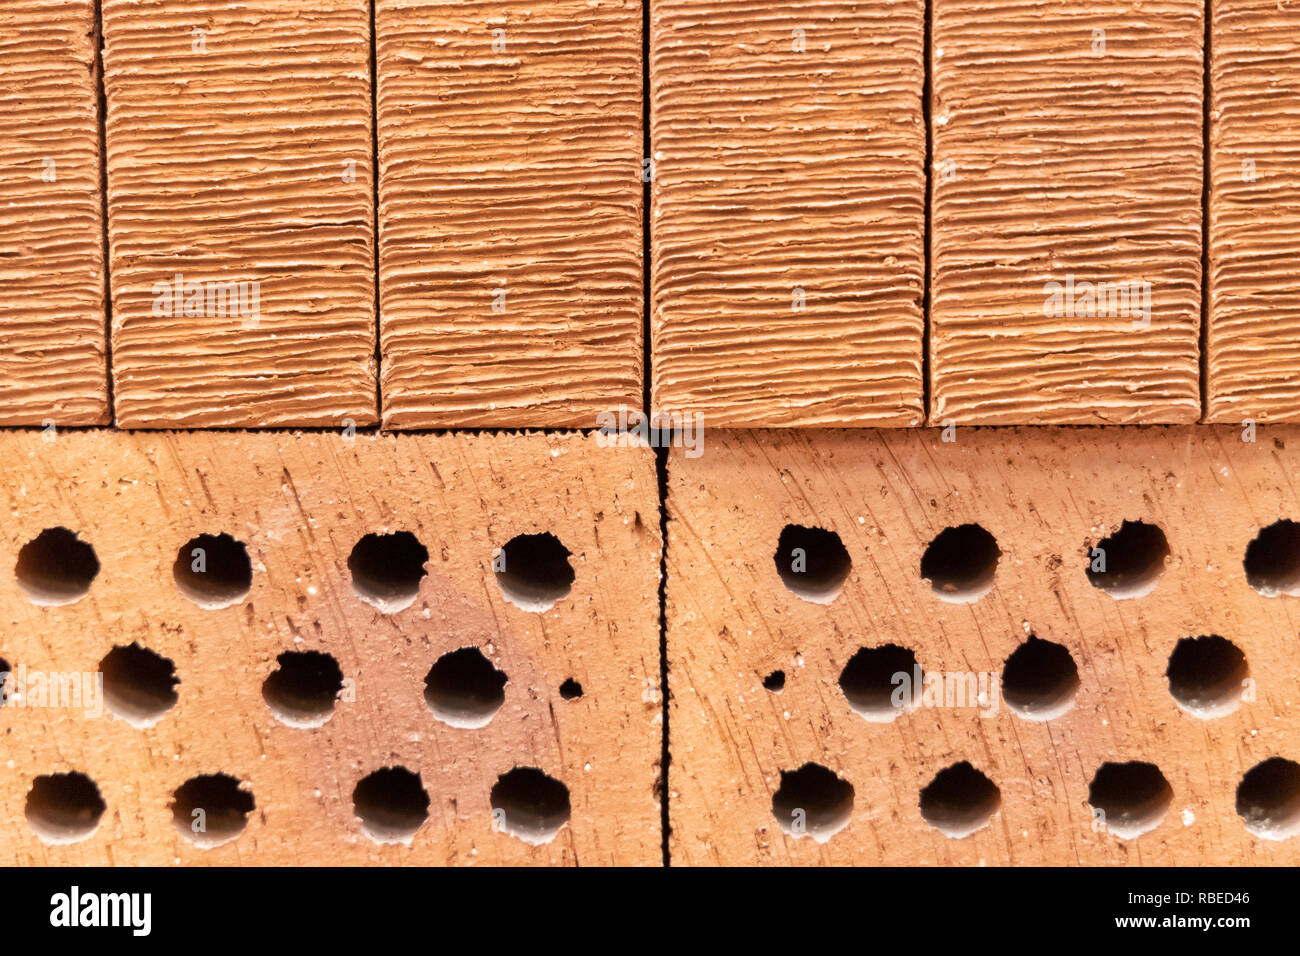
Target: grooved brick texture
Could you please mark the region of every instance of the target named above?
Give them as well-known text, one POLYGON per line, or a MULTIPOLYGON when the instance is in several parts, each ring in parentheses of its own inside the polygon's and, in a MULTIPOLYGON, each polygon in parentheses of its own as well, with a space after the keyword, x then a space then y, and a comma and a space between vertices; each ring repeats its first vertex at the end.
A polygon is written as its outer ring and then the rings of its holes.
POLYGON ((105 333, 101 181, 96 82, 94 8, 90 0, 8 0, 0 9, 0 210, 0 425, 96 425, 109 421, 105 333))
POLYGON ((103 0, 109 231, 113 316, 111 341, 117 423, 125 427, 232 427, 365 425, 376 421, 374 270, 369 5, 365 0, 201 0, 103 0), (233 283, 259 283, 255 308, 249 285, 238 309, 216 297, 233 283), (173 302, 168 288, 180 287, 185 302, 173 302))
POLYGON ((641 6, 637 0, 568 0, 539 4, 508 0, 454 3, 420 0, 376 0, 377 123, 380 164, 380 264, 383 420, 386 427, 595 427, 597 414, 621 404, 639 408, 642 392, 641 6))
MULTIPOLYGON (((1249 586, 1242 565, 1247 546, 1265 525, 1300 514, 1293 476, 1300 465, 1300 430, 1276 428, 1245 444, 1238 429, 1183 428, 957 430, 955 443, 942 442, 939 431, 710 432, 704 456, 669 460, 668 627, 671 849, 673 864, 1252 864, 1297 865, 1300 841, 1271 842, 1251 836, 1234 810, 1236 786, 1246 771, 1272 756, 1300 760, 1299 607, 1294 597, 1266 597, 1249 586), (1002 673, 1004 662, 1031 634, 1069 649, 1080 679, 1072 710, 1044 723, 1010 712, 1004 686, 989 717, 978 707, 919 707, 888 722, 869 722, 851 709, 838 681, 857 649, 893 643, 911 650, 926 674, 1002 673), (1254 689, 1232 714, 1206 721, 1183 711, 1171 695, 1166 670, 1172 649, 1183 638, 1216 633, 1244 651, 1254 689), (1172 788, 1172 800, 1156 828, 1132 840, 1095 829, 1088 785, 1103 762, 1154 762, 1172 788), (771 808, 782 774, 818 762, 856 791, 849 825, 822 843, 781 832, 771 808), (972 521, 993 535, 1000 553, 990 591, 973 603, 941 602, 920 574, 922 554, 937 534, 972 521), (1126 521, 1152 522, 1165 533, 1170 555, 1150 594, 1121 600, 1089 583, 1091 553, 1126 521), (773 560, 785 525, 815 526, 838 534, 853 563, 840 593, 831 604, 811 603, 786 589, 773 560), (984 828, 960 840, 945 836, 922 819, 918 795, 939 771, 966 760, 1000 788, 1001 805, 984 828), (779 695, 762 687, 763 677, 781 668, 787 677, 779 695)), ((1107 543, 1112 571, 1123 565, 1124 549, 1107 543)))
POLYGON ((1208 421, 1300 421, 1300 301, 1294 281, 1300 254, 1300 95, 1294 79, 1300 64, 1300 8, 1262 0, 1215 0, 1212 27, 1209 229, 1206 415, 1208 421))
POLYGON ((979 0, 934 0, 932 32, 933 196, 931 210, 931 421, 977 424, 1113 424, 1193 422, 1200 415, 1199 364, 1204 4, 1198 0, 1052 2, 1013 0, 993 6, 979 0), (1085 284, 1111 283, 1101 309, 1089 300, 1085 284))
POLYGON ((653 406, 702 412, 714 426, 910 425, 922 421, 923 249, 925 202, 925 133, 922 116, 924 6, 920 1, 729 5, 693 0, 661 0, 651 7, 651 109, 654 164, 652 243, 653 406))
POLYGON ((0 765, 0 860, 10 864, 658 864, 661 859, 660 809, 656 789, 662 725, 657 601, 660 553, 656 476, 650 450, 605 449, 582 435, 393 436, 263 433, 69 433, 47 443, 37 433, 0 433, 5 530, 0 539, 0 655, 16 672, 92 672, 111 647, 135 642, 174 661, 179 701, 154 726, 141 730, 109 714, 94 720, 75 707, 0 707, 7 764, 0 765), (34 606, 15 583, 18 549, 43 529, 61 525, 94 546, 102 568, 84 598, 62 607, 34 606), (285 651, 322 651, 333 655, 353 688, 319 729, 298 729, 277 721, 262 697, 262 683, 285 651), (414 604, 384 615, 353 594, 348 555, 364 534, 409 530, 428 548, 429 560, 414 604), (426 675, 440 655, 474 646, 508 677, 500 710, 480 729, 454 728, 433 718, 423 696, 426 675), (493 574, 493 553, 516 535, 552 532, 568 550, 575 577, 570 592, 545 613, 527 612, 504 600, 493 574), (488 796, 498 776, 517 766, 536 767, 568 787, 572 817, 550 842, 535 847, 495 829, 488 796), (253 571, 251 592, 234 606, 206 611, 183 596, 173 581, 173 562, 191 537, 226 532, 246 543, 253 571), (191 776, 222 772, 237 778, 256 803, 242 834, 222 847, 200 850, 177 831, 169 807, 173 791, 191 776), (356 781, 380 767, 401 765, 421 775, 430 814, 409 845, 378 845, 362 833, 351 802, 356 781), (73 845, 45 845, 23 820, 26 796, 36 775, 71 772, 94 779, 108 808, 92 836, 73 845), (582 697, 564 700, 558 689, 570 677, 582 685, 582 697))

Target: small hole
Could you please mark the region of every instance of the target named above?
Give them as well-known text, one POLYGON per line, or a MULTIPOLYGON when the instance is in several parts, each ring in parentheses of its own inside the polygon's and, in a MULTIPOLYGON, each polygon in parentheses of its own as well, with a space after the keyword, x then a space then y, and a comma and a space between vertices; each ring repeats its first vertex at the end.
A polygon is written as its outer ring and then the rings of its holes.
POLYGON ((37 776, 27 796, 25 814, 30 828, 43 843, 54 845, 75 843, 90 837, 107 807, 95 783, 87 775, 77 772, 37 776))
POLYGON ((971 603, 985 595, 992 587, 1001 552, 993 536, 978 524, 968 523, 959 526, 946 528, 930 542, 921 560, 921 577, 930 582, 933 591, 941 600, 952 603, 971 603))
POLYGON ((394 613, 411 605, 416 599, 429 557, 428 549, 410 532, 400 531, 389 534, 367 534, 355 545, 348 559, 348 567, 352 577, 354 592, 364 601, 379 609, 383 613, 394 613))
POLYGON ((1199 718, 1206 719, 1224 716, 1236 710, 1240 704, 1244 682, 1250 677, 1245 654, 1233 643, 1217 635, 1180 639, 1172 652, 1166 673, 1171 694, 1182 709, 1199 718))
POLYGON ((851 569, 851 559, 838 534, 818 527, 787 525, 780 534, 774 561, 778 575, 790 591, 806 601, 829 605, 839 595, 851 569))
POLYGON ((1119 599, 1143 597, 1153 590, 1170 554, 1170 550, 1164 532, 1157 526, 1143 522, 1124 520, 1116 533, 1105 538, 1090 552, 1087 576, 1092 585, 1119 599))
POLYGON ((852 785, 821 765, 807 762, 796 771, 781 771, 781 783, 772 800, 772 812, 782 831, 797 838, 810 835, 817 843, 824 843, 848 824, 852 814, 854 791, 852 785))
POLYGON ((241 602, 250 591, 252 580, 251 564, 245 545, 228 534, 222 533, 218 535, 201 534, 187 542, 179 551, 173 566, 173 577, 180 591, 192 602, 205 609, 221 609, 241 602))
POLYGON ((16 683, 16 678, 13 676, 11 667, 7 660, 0 658, 0 707, 4 706, 9 702, 13 695, 14 689, 12 685, 16 683))
POLYGON ((1244 775, 1237 789, 1236 808, 1249 832, 1263 839, 1281 841, 1300 834, 1300 764, 1284 758, 1274 757, 1259 763, 1244 775))
POLYGON ((523 610, 533 612, 544 612, 550 610, 556 602, 567 596, 575 579, 575 573, 569 562, 570 553, 553 533, 521 534, 511 539, 493 558, 496 579, 505 598, 523 610))
POLYGON ((210 849, 236 839, 245 828, 248 814, 256 808, 252 794, 240 788, 239 779, 223 773, 192 777, 174 792, 172 807, 174 825, 183 837, 201 848, 210 849))
POLYGON ((854 712, 872 722, 889 722, 918 702, 922 692, 921 670, 913 651, 893 644, 858 650, 842 670, 839 680, 841 689, 854 712))
POLYGON ((101 566, 91 545, 66 528, 58 527, 43 531, 20 549, 15 570, 18 583, 33 604, 45 606, 65 605, 77 601, 87 593, 101 566))
POLYGON ((477 647, 466 647, 444 655, 437 660, 426 677, 425 700, 435 717, 453 727, 475 729, 487 725, 505 701, 504 688, 507 682, 507 675, 493 666, 477 647))
POLYGON ((409 844, 427 818, 430 799, 418 775, 402 767, 389 767, 375 771, 360 781, 353 791, 353 802, 356 815, 362 822, 362 831, 377 844, 409 844))
POLYGON ((1000 790, 990 779, 967 762, 963 761, 940 771, 920 793, 920 809, 923 819, 946 836, 956 839, 964 838, 987 826, 992 816, 1000 808, 1000 790))
POLYGON ((537 769, 528 767, 516 767, 498 778, 489 795, 496 828, 535 846, 549 842, 568 821, 571 813, 569 792, 564 784, 537 769))
POLYGON ((559 691, 562 698, 567 701, 581 698, 583 695, 583 689, 581 684, 572 678, 567 678, 561 685, 559 691))
POLYGON ((1068 650, 1064 646, 1032 636, 1006 659, 1002 675, 1002 694, 1009 708, 1023 718, 1036 721, 1046 721, 1059 717, 1070 710, 1080 684, 1077 666, 1068 650))
POLYGON ((767 690, 773 693, 781 693, 785 687, 786 677, 784 670, 776 670, 767 675, 763 680, 763 687, 767 690))
POLYGON ((344 686, 342 670, 334 657, 327 653, 315 651, 292 651, 278 654, 277 667, 264 681, 262 691, 264 700, 276 718, 286 725, 297 728, 319 727, 328 721, 333 713, 337 696, 344 686))
POLYGON ((1300 523, 1283 519, 1263 528, 1247 547, 1244 563, 1247 581, 1257 592, 1269 597, 1284 595, 1293 596, 1300 595, 1300 523))
POLYGON ((176 686, 179 682, 173 661, 133 642, 130 646, 116 646, 100 661, 99 668, 103 676, 104 702, 110 713, 134 727, 142 729, 154 725, 179 701, 176 686))
POLYGON ((1109 832, 1122 839, 1133 839, 1157 827, 1163 819, 1173 799, 1173 790, 1159 769, 1151 763, 1135 761, 1124 763, 1107 762, 1098 769, 1089 787, 1089 804, 1102 815, 1097 820, 1109 832))

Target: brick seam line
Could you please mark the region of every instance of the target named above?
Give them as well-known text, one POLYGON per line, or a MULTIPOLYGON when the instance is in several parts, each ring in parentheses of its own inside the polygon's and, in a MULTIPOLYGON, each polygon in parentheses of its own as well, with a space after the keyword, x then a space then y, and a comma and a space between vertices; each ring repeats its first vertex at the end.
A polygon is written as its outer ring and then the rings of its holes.
POLYGON ((108 427, 116 426, 116 415, 113 374, 112 335, 112 304, 109 239, 106 125, 107 106, 104 80, 102 0, 93 0, 94 32, 94 66, 98 117, 99 174, 100 186, 101 239, 103 265, 104 347, 108 427))
POLYGON ((380 277, 380 174, 377 129, 378 124, 377 101, 378 76, 377 71, 376 0, 370 0, 369 6, 370 22, 370 57, 369 61, 372 200, 373 209, 372 222, 374 293, 374 378, 376 421, 376 430, 381 426, 383 419, 382 358, 380 277))
POLYGON ((1200 422, 1205 423, 1209 414, 1209 394, 1208 329, 1211 316, 1207 287, 1210 266, 1209 225, 1211 180, 1210 175, 1211 151, 1212 41, 1214 0, 1206 0, 1204 15, 1204 36, 1202 54, 1203 84, 1202 91, 1202 161, 1200 313, 1199 348, 1200 422))

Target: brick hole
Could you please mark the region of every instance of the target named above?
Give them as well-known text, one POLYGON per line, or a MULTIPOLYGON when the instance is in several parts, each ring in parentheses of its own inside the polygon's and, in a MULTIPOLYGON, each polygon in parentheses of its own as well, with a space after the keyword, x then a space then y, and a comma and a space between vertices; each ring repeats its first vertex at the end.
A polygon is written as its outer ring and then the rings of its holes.
POLYGON ((1104 815, 1098 819, 1109 832, 1122 839, 1133 839, 1156 828, 1162 821, 1173 799, 1173 790, 1157 766, 1147 762, 1133 761, 1128 763, 1106 762, 1098 769, 1090 784, 1088 801, 1092 808, 1104 815))
POLYGON ((854 799, 854 789, 852 785, 821 765, 810 762, 793 771, 781 771, 781 783, 772 800, 772 813, 782 831, 795 837, 809 836, 819 843, 824 843, 850 823, 854 799))
POLYGON ((248 814, 256 808, 253 794, 241 788, 239 779, 224 773, 193 776, 175 790, 171 807, 174 825, 183 837, 200 848, 207 849, 216 847, 236 839, 246 827, 248 814))
POLYGON ((991 591, 1001 553, 994 536, 977 524, 968 523, 957 526, 945 528, 928 545, 922 557, 920 571, 922 579, 929 582, 935 595, 944 601, 952 603, 972 603, 991 591))
POLYGON ((540 845, 550 841, 569 820, 571 811, 569 791, 565 785, 536 768, 517 767, 499 776, 490 793, 490 800, 495 828, 533 845, 540 845))
POLYGON ((1073 707, 1074 699, 1081 684, 1077 667, 1068 649, 1057 643, 1040 639, 1031 635, 1026 642, 1017 647, 1005 661, 1001 679, 1002 696, 1011 710, 1024 719, 1035 721, 1047 721, 1063 715, 1073 707))
POLYGON ((353 803, 356 816, 361 820, 363 833, 375 842, 381 844, 409 844, 427 818, 430 799, 418 775, 401 766, 382 768, 373 772, 357 783, 353 793, 353 803))
POLYGON ((17 682, 13 674, 11 666, 6 659, 0 657, 0 706, 5 706, 13 696, 15 689, 13 685, 17 682))
POLYGON ((477 647, 466 647, 443 655, 434 664, 425 679, 424 699, 436 718, 452 727, 474 729, 486 726, 505 702, 504 688, 508 680, 507 675, 495 667, 477 647))
POLYGON ((204 533, 190 540, 180 549, 173 565, 173 576, 177 586, 184 596, 201 608, 212 610, 228 607, 241 602, 250 591, 252 582, 252 567, 245 545, 228 534, 211 535, 204 533))
POLYGON ((1170 551, 1165 534, 1158 526, 1144 522, 1124 520, 1116 533, 1101 540, 1095 548, 1090 550, 1087 577, 1091 584, 1117 599, 1138 598, 1150 593, 1163 573, 1170 551))
POLYGON ((411 605, 416 599, 429 557, 428 549, 409 531, 399 531, 389 534, 368 534, 362 537, 353 548, 347 563, 352 579, 354 591, 359 598, 384 613, 394 613, 411 605))
POLYGON ((1300 764, 1282 757, 1273 757, 1256 765, 1243 776, 1236 793, 1236 809, 1248 831, 1259 838, 1280 841, 1300 834, 1300 764))
POLYGON ((837 533, 818 527, 787 525, 780 534, 773 560, 778 574, 789 591, 806 601, 829 605, 839 595, 851 569, 851 558, 837 533))
POLYGON ((94 832, 107 807, 96 784, 85 774, 77 772, 37 776, 27 796, 25 813, 30 829, 43 843, 51 845, 70 844, 86 839, 94 832))
POLYGON ((110 713, 134 727, 142 729, 157 723, 178 701, 177 687, 179 680, 175 673, 175 665, 171 660, 137 643, 115 646, 98 664, 103 677, 104 704, 110 713))
POLYGON ((56 527, 44 530, 20 549, 15 570, 17 582, 33 604, 44 606, 57 606, 73 603, 85 595, 101 568, 93 547, 67 528, 56 527))
POLYGON ((1207 719, 1224 716, 1236 710, 1242 698, 1243 684, 1250 675, 1245 654, 1234 644, 1217 634, 1179 640, 1170 656, 1166 673, 1171 694, 1181 708, 1196 717, 1207 719))
POLYGON ((775 670, 767 675, 762 682, 763 687, 767 690, 775 694, 781 693, 785 687, 786 679, 786 673, 782 670, 775 670))
POLYGON ((333 714, 337 697, 344 685, 343 673, 336 659, 330 654, 317 651, 290 651, 277 655, 277 668, 265 680, 262 687, 263 698, 274 716, 288 726, 301 729, 319 727, 328 721, 333 714))
POLYGON ((872 722, 889 722, 914 705, 920 698, 922 690, 921 672, 915 654, 910 650, 894 644, 887 644, 883 646, 859 649, 843 668, 839 680, 840 687, 853 711, 872 722))
POLYGON ((959 839, 964 838, 987 826, 1001 804, 1000 790, 989 778, 965 760, 940 771, 920 793, 919 803, 921 815, 926 822, 949 838, 959 839))
POLYGON ((523 610, 533 612, 545 612, 570 593, 576 575, 569 561, 570 553, 555 535, 546 532, 538 534, 520 534, 507 542, 494 558, 494 569, 497 582, 505 598, 523 610))
POLYGON ((1283 519, 1263 528, 1247 547, 1243 563, 1248 583, 1261 594, 1268 597, 1300 595, 1300 523, 1283 519))
POLYGON ((559 689, 560 696, 566 701, 580 699, 583 695, 583 689, 581 683, 572 678, 567 678, 561 685, 559 689))

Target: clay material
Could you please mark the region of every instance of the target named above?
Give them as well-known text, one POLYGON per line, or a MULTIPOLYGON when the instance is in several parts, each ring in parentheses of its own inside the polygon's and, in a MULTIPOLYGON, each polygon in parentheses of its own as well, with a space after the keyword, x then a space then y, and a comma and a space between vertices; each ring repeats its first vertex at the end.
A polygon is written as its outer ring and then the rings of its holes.
POLYGON ((107 101, 108 205, 113 307, 112 356, 117 424, 127 427, 361 426, 376 421, 374 270, 369 8, 365 0, 206 0, 202 2, 103 0, 104 84, 107 101))
POLYGON ((933 4, 931 125, 933 137, 930 323, 932 424, 1112 424, 1193 422, 1200 416, 1199 365, 1204 4, 1198 0, 1055 2, 1015 0, 992 7, 981 0, 935 0, 933 4))
MULTIPOLYGON (((670 848, 673 864, 1296 865, 1300 860, 1300 708, 1294 596, 1268 596, 1249 582, 1287 577, 1300 567, 1300 539, 1278 533, 1251 549, 1262 528, 1300 515, 1293 477, 1300 465, 1300 429, 1277 426, 1244 443, 1241 429, 1197 427, 1125 429, 957 429, 950 443, 942 431, 712 432, 706 456, 670 458, 667 628, 670 702, 670 848), (922 556, 943 531, 974 522, 997 541, 991 589, 969 604, 945 602, 922 573, 922 556), (793 524, 836 534, 853 562, 837 598, 825 606, 790 590, 772 563, 782 531, 793 524), (1107 591, 1095 550, 1103 543, 1111 578, 1149 576, 1155 583, 1144 597, 1107 591), (1139 522, 1162 531, 1168 555, 1132 528, 1139 522), (928 674, 945 680, 937 697, 928 674), (1179 643, 1206 634, 1220 641, 1179 643)), ((986 552, 958 548, 937 563, 949 580, 978 581, 989 568, 986 552)), ((821 552, 810 544, 804 573, 815 573, 821 552)))
POLYGON ((640 407, 642 390, 642 239, 641 6, 637 0, 564 0, 526 7, 495 3, 380 0, 375 4, 380 180, 380 264, 383 419, 386 427, 595 427, 598 413, 621 406, 640 407))
POLYGON ((107 368, 105 356, 104 271, 94 5, 90 0, 13 0, 0 5, 0 149, 5 169, 0 184, 0 425, 97 425, 109 421, 107 368))
POLYGON ((921 0, 827 3, 812 9, 789 4, 700 5, 682 0, 662 0, 652 6, 650 56, 653 159, 652 257, 653 407, 702 413, 715 426, 911 425, 922 421, 922 330, 925 133, 921 114, 923 11, 921 0))

